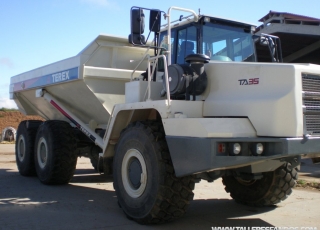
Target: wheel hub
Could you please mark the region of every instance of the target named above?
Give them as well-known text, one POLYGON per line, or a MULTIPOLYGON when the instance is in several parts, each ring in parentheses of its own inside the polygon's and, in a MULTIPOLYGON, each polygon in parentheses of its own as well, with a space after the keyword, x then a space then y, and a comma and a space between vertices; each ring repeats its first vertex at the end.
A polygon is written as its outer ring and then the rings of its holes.
POLYGON ((17 155, 20 162, 22 162, 24 160, 25 156, 25 150, 26 152, 25 145, 25 141, 24 136, 20 135, 19 137, 17 147, 18 145, 17 151, 18 151, 17 155))
POLYGON ((128 171, 129 175, 129 179, 132 185, 135 189, 137 189, 139 188, 141 184, 140 179, 141 181, 142 168, 140 163, 138 159, 136 158, 134 158, 129 164, 129 169, 128 171))
POLYGON ((246 186, 249 186, 255 183, 257 181, 255 180, 245 180, 241 178, 236 178, 239 183, 246 186))
POLYGON ((48 149, 46 140, 42 137, 41 137, 38 143, 37 152, 37 157, 39 166, 43 169, 46 166, 48 158, 48 149))
POLYGON ((122 163, 121 169, 121 173, 123 185, 125 190, 129 196, 133 198, 137 198, 141 196, 144 192, 146 188, 147 182, 147 173, 146 164, 143 156, 138 150, 134 149, 129 149, 124 156, 122 163))

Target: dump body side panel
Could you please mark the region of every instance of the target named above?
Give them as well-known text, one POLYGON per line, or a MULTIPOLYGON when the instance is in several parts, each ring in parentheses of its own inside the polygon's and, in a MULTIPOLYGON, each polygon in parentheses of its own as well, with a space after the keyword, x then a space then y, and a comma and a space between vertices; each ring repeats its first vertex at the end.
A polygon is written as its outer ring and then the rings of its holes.
MULTIPOLYGON (((130 81, 132 70, 136 67, 138 62, 143 58, 146 53, 145 49, 134 47, 127 43, 128 39, 104 35, 100 35, 76 56, 44 66, 16 76, 11 78, 10 93, 10 97, 15 100, 21 112, 28 115, 39 115, 48 120, 67 120, 64 116, 41 97, 35 98, 35 91, 38 89, 44 89, 67 108, 80 119, 86 123, 93 121, 99 125, 96 127, 106 128, 111 113, 114 105, 125 102, 125 83, 130 81)), ((142 72, 147 68, 146 62, 143 63, 132 76, 134 78, 139 77, 142 72)))

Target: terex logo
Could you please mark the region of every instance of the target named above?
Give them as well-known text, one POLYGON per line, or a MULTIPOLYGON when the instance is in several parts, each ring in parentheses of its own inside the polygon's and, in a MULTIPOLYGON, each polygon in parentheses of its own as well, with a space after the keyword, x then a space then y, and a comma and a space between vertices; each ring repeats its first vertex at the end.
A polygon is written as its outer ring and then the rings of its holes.
POLYGON ((241 86, 242 85, 255 85, 259 84, 259 78, 252 78, 248 79, 242 79, 238 80, 241 86))
POLYGON ((57 82, 69 80, 69 71, 63 71, 65 72, 55 73, 57 74, 52 74, 52 82, 57 82))
POLYGON ((87 136, 90 138, 91 134, 85 129, 81 126, 80 125, 80 130, 87 136))

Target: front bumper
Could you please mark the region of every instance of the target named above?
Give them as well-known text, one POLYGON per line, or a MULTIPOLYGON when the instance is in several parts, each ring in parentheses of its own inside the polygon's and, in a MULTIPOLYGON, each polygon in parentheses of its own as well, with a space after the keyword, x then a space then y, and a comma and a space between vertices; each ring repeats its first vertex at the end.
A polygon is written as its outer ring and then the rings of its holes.
POLYGON ((320 155, 320 137, 298 138, 200 138, 188 137, 166 136, 167 141, 175 172, 177 177, 209 171, 238 168, 262 163, 267 161, 270 166, 270 161, 277 161, 300 156, 304 157, 320 155), (227 146, 233 143, 240 143, 243 147, 241 152, 238 156, 233 154, 227 149, 222 154, 218 149, 220 143, 225 143, 227 146), (256 143, 262 143, 265 147, 263 152, 261 155, 257 156, 252 155, 251 148, 249 147, 256 143))

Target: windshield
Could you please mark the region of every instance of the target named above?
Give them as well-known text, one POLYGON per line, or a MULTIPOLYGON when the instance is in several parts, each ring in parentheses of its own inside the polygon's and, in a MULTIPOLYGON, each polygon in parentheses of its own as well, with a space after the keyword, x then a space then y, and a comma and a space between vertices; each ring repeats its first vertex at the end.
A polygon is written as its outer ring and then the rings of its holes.
POLYGON ((209 23, 206 23, 203 27, 202 53, 208 55, 211 60, 230 61, 236 61, 240 62, 245 61, 255 61, 254 46, 252 36, 249 32, 245 32, 244 29, 228 26, 209 23))

